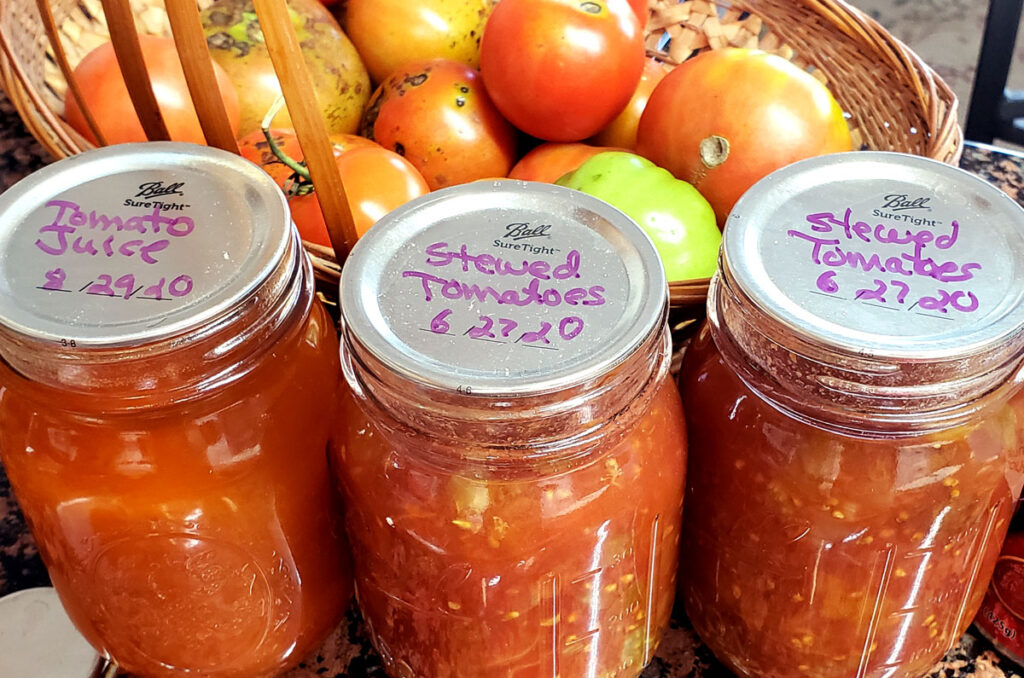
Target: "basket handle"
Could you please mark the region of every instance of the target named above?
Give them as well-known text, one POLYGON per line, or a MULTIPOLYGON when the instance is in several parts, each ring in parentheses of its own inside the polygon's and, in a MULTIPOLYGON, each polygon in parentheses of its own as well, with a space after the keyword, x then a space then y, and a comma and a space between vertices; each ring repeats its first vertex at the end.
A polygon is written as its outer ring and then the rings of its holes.
POLYGON ((335 161, 326 126, 318 107, 311 79, 284 0, 253 0, 256 14, 300 144, 313 181, 337 261, 342 263, 358 238, 343 184, 335 161))
POLYGON ((37 0, 36 4, 47 36, 57 62, 68 86, 67 92, 74 97, 83 115, 88 126, 98 142, 102 146, 106 146, 107 142, 82 94, 81 89, 68 60, 63 44, 61 40, 49 0, 37 0))
POLYGON ((193 104, 206 140, 209 145, 238 154, 239 149, 221 99, 212 61, 204 34, 197 3, 193 0, 166 0, 166 8, 176 47, 193 104))
POLYGON ((146 68, 130 5, 127 0, 101 0, 115 54, 133 104, 147 138, 152 141, 163 141, 170 140, 170 136, 156 100, 146 68))

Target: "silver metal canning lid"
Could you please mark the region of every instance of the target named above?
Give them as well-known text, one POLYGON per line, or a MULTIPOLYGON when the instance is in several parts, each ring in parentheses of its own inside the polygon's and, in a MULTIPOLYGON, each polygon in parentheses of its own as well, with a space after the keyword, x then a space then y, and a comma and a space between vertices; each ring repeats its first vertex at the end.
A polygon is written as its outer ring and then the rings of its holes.
POLYGON ((0 324, 28 339, 81 347, 129 347, 180 334, 214 319, 252 293, 265 280, 286 251, 291 232, 288 209, 281 191, 261 169, 232 153, 190 144, 152 142, 111 146, 77 155, 43 168, 0 195, 0 324))
POLYGON ((563 388, 602 374, 627 358, 661 324, 668 297, 663 267, 651 241, 633 221, 601 200, 555 185, 507 180, 474 183, 437 191, 411 202, 382 219, 355 245, 341 275, 341 302, 344 327, 371 354, 401 376, 429 387, 486 395, 525 395, 563 388))
POLYGON ((0 599, 0 676, 36 676, 48 678, 89 678, 97 673, 101 658, 75 628, 65 612, 54 589, 48 587, 21 590, 0 599))
POLYGON ((754 303, 799 338, 861 356, 915 361, 948 360, 975 355, 1020 337, 1024 319, 1024 211, 1011 198, 979 178, 946 164, 915 156, 882 152, 855 152, 818 157, 789 165, 759 182, 739 200, 728 220, 723 239, 723 263, 738 286, 754 303))

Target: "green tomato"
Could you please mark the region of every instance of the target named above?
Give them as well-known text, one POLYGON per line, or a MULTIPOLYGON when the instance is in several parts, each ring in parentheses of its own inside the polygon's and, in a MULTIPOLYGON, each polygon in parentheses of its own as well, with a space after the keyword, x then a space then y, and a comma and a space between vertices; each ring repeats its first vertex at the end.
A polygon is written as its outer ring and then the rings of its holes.
POLYGON ((576 170, 560 178, 556 183, 597 197, 617 208, 636 221, 652 240, 664 264, 668 281, 676 281, 710 277, 715 271, 721 236, 712 207, 691 184, 675 178, 672 174, 640 156, 624 152, 611 151, 597 154, 587 160, 576 170))

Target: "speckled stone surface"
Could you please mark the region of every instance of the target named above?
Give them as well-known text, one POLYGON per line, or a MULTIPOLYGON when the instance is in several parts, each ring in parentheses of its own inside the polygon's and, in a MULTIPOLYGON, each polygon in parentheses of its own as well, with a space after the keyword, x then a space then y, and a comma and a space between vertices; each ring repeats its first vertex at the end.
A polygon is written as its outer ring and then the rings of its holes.
MULTIPOLYGON (((357 610, 353 607, 341 625, 328 637, 320 648, 289 674, 286 678, 386 678, 381 664, 364 632, 357 610)), ((22 589, 48 584, 48 577, 1 466, 0 467, 0 596, 22 589)), ((644 672, 642 678, 728 678, 733 675, 719 664, 691 630, 682 614, 675 619, 655 658, 644 672)), ((0 94, 0 191, 50 160, 24 129, 7 100, 0 94)), ((1021 671, 1008 666, 980 639, 969 632, 931 674, 931 678, 962 678, 968 676, 987 678, 1021 678, 1021 671)), ((1024 204, 1024 155, 1001 152, 987 147, 967 147, 961 165, 987 179, 1024 204)))

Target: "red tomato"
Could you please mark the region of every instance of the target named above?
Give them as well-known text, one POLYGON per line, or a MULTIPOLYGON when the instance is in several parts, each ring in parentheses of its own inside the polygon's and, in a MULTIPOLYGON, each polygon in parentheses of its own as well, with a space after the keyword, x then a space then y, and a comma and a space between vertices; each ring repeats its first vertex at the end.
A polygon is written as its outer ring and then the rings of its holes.
MULTIPOLYGON (((294 170, 289 167, 272 152, 263 132, 259 130, 248 134, 238 140, 240 155, 258 165, 272 177, 278 185, 284 188, 287 181, 294 174, 294 170)), ((299 162, 303 161, 304 155, 294 130, 282 128, 269 130, 279 148, 287 157, 299 162)), ((356 135, 339 133, 330 135, 335 157, 352 148, 364 146, 379 147, 374 141, 356 135)))
POLYGON ((656 86, 671 69, 668 65, 655 59, 647 59, 640 80, 632 97, 624 109, 604 128, 589 141, 600 146, 613 146, 631 150, 635 149, 638 124, 650 96, 656 86))
MULTIPOLYGON (((424 195, 429 192, 429 187, 417 170, 406 160, 395 153, 379 147, 355 147, 339 155, 336 160, 358 235, 362 235, 385 214, 414 198, 424 195)), ((292 198, 289 202, 293 218, 303 239, 321 245, 330 246, 330 241, 317 196, 315 192, 292 198)))
POLYGON ((636 16, 625 0, 501 0, 493 11, 485 27, 481 48, 481 70, 486 87, 499 111, 515 126, 533 136, 552 141, 577 141, 592 135, 609 123, 624 107, 635 90, 641 74, 645 54, 642 31, 636 16))
POLYGON ((488 177, 505 177, 515 160, 516 132, 494 107, 477 71, 462 63, 444 59, 410 62, 392 74, 370 98, 360 133, 405 157, 419 170, 432 190, 488 177))
POLYGON ((492 4, 492 0, 348 0, 346 10, 346 33, 357 48, 374 82, 380 83, 398 68, 408 62, 435 58, 447 58, 477 68, 479 63, 480 38, 492 4))
MULTIPOLYGON (((92 113, 107 143, 111 144, 143 141, 147 139, 134 108, 115 56, 112 44, 108 42, 89 52, 74 70, 74 76, 80 85, 85 104, 92 113)), ((158 104, 172 140, 202 144, 206 142, 196 114, 173 39, 139 35, 143 56, 158 104)), ((239 105, 236 91, 223 69, 213 62, 214 70, 223 103, 233 132, 237 133, 239 122, 239 105)), ((98 142, 89 127, 75 97, 68 93, 65 102, 65 118, 72 128, 94 144, 98 142)))
POLYGON ((822 154, 851 150, 851 136, 842 110, 823 83, 785 59, 756 50, 730 48, 706 52, 675 67, 654 90, 640 121, 637 138, 637 152, 694 185, 713 206, 721 227, 733 205, 750 186, 774 170, 801 159, 822 154))
POLYGON ((594 146, 582 143, 547 142, 539 145, 523 156, 507 176, 512 179, 553 183, 564 175, 576 169, 592 156, 605 151, 620 151, 626 149, 610 147, 594 146))

